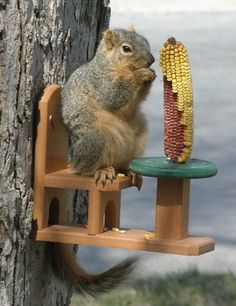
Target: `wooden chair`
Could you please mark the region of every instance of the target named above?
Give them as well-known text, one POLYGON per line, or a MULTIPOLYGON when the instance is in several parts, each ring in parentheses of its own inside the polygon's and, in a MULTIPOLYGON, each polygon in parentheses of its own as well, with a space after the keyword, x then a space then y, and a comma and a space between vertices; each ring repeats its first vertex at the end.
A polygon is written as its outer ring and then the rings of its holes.
MULTIPOLYGON (((105 187, 96 186, 94 178, 76 175, 71 172, 67 161, 68 153, 68 136, 61 119, 60 106, 60 86, 51 84, 45 91, 39 103, 38 123, 35 150, 34 200, 34 218, 35 222, 34 233, 36 240, 74 244, 89 245, 101 247, 108 247, 121 248, 188 255, 199 255, 214 249, 214 241, 207 237, 192 237, 188 235, 188 210, 190 178, 183 177, 159 177, 158 182, 156 223, 155 231, 148 231, 136 229, 127 229, 123 231, 115 231, 111 229, 120 227, 120 206, 121 190, 132 186, 130 177, 118 178, 112 183, 108 182, 105 187), (81 189, 88 190, 89 195, 88 204, 88 225, 82 225, 68 224, 67 215, 69 202, 68 193, 69 189, 81 189)), ((141 159, 131 162, 131 169, 138 174, 150 176, 150 167, 148 171, 144 166, 147 159, 141 159)), ((215 175, 211 173, 205 173, 204 177, 215 175)), ((160 173, 158 171, 152 175, 158 177, 160 173)))

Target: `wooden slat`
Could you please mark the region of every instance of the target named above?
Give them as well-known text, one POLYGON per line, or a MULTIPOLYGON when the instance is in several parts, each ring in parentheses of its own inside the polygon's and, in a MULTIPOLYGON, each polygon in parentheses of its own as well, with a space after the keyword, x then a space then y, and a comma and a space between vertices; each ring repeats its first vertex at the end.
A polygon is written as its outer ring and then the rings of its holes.
POLYGON ((96 185, 94 178, 92 177, 83 176, 77 175, 71 172, 70 167, 62 170, 50 173, 44 176, 44 183, 45 187, 63 188, 68 189, 77 189, 92 190, 96 189, 102 191, 118 191, 127 188, 132 187, 131 178, 127 176, 123 178, 119 178, 110 182, 109 180, 104 188, 102 185, 96 185))
POLYGON ((154 238, 150 240, 145 239, 145 235, 154 235, 154 233, 146 230, 137 230, 133 229, 127 230, 125 234, 109 230, 101 234, 95 235, 87 235, 87 228, 83 226, 78 226, 72 225, 68 226, 58 225, 54 225, 45 229, 37 231, 37 240, 54 242, 85 245, 101 247, 116 248, 121 248, 133 250, 139 250, 153 252, 158 252, 176 254, 182 255, 195 256, 214 250, 214 243, 213 239, 206 237, 190 237, 180 240, 169 240, 154 238))

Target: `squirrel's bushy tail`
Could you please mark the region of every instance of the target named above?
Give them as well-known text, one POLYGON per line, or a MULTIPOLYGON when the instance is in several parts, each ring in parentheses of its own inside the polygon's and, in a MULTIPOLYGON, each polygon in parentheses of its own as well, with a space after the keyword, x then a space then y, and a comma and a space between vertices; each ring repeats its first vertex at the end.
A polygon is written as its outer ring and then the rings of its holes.
POLYGON ((56 272, 60 277, 65 279, 68 283, 72 285, 78 293, 84 295, 88 294, 89 295, 96 296, 102 293, 104 293, 120 285, 130 274, 133 270, 137 260, 135 257, 129 258, 121 262, 121 263, 102 273, 93 275, 88 273, 76 262, 76 258, 74 250, 72 245, 60 244, 52 243, 52 253, 53 265, 56 272))

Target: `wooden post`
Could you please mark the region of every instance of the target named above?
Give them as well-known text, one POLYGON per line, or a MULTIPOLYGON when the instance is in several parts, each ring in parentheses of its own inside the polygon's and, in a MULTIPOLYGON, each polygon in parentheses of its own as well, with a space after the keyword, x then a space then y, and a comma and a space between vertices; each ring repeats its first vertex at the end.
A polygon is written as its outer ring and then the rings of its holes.
POLYGON ((190 179, 172 178, 165 178, 159 177, 157 184, 157 190, 156 213, 156 236, 161 239, 182 239, 188 237, 188 228, 189 206, 190 179))
POLYGON ((120 226, 120 210, 121 192, 119 191, 117 192, 111 192, 109 193, 110 197, 108 200, 106 207, 105 214, 105 228, 111 229, 111 228, 115 227, 119 228, 120 226))
POLYGON ((106 204, 103 198, 103 194, 99 191, 98 190, 94 190, 89 192, 89 196, 88 215, 88 234, 90 234, 94 235, 103 232, 103 219, 105 206, 106 204))

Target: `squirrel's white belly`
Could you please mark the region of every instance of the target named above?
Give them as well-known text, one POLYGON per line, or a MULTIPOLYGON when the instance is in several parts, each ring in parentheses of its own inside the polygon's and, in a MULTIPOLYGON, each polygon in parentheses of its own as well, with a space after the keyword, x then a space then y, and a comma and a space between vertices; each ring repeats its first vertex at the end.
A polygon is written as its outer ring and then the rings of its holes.
POLYGON ((104 148, 104 154, 103 159, 106 164, 108 163, 116 168, 122 167, 126 168, 132 159, 139 157, 143 150, 144 144, 143 146, 144 141, 136 139, 134 130, 127 122, 122 120, 116 116, 109 112, 104 110, 100 111, 96 114, 97 119, 96 123, 96 128, 101 131, 104 136, 106 140, 106 148, 104 148))

